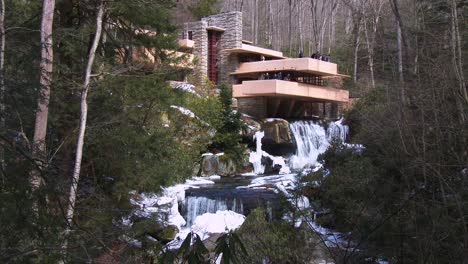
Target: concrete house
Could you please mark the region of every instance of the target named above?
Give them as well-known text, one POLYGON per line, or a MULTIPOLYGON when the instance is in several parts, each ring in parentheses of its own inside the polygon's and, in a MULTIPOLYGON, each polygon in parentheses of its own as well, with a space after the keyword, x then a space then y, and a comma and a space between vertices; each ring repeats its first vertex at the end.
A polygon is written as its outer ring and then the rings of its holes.
POLYGON ((251 42, 243 40, 242 27, 242 13, 235 11, 215 15, 203 18, 201 21, 185 23, 179 44, 187 51, 192 53, 197 62, 194 71, 200 76, 204 76, 216 84, 226 83, 232 86, 237 109, 241 112, 259 118, 270 118, 274 117, 287 118, 301 118, 313 116, 326 117, 334 117, 349 103, 349 91, 342 89, 342 78, 347 76, 339 74, 337 64, 316 59, 308 58, 287 58, 281 52, 255 46, 251 42))

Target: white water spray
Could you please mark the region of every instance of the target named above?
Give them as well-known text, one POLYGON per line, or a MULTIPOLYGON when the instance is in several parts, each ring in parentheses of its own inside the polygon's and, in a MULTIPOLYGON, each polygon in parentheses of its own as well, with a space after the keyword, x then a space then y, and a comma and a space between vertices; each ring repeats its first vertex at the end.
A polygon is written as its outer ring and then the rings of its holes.
POLYGON ((256 150, 255 152, 251 152, 249 158, 249 162, 253 164, 253 168, 255 169, 252 171, 256 174, 263 174, 266 167, 262 165, 261 162, 263 154, 262 147, 262 143, 261 141, 264 136, 265 133, 262 131, 257 131, 254 136, 254 140, 256 140, 256 150))
POLYGON ((258 175, 260 174, 264 174, 265 170, 265 166, 262 163, 262 157, 268 158, 272 160, 272 166, 279 165, 281 168, 278 174, 287 174, 291 172, 285 161, 283 157, 279 156, 273 156, 266 152, 262 150, 262 145, 261 141, 265 134, 263 131, 257 131, 254 136, 254 140, 256 141, 256 152, 251 152, 249 158, 249 162, 252 163, 254 168, 253 173, 258 175))
POLYGON ((312 121, 298 121, 290 124, 290 129, 296 142, 297 147, 296 154, 289 159, 289 166, 294 169, 297 170, 317 165, 317 159, 319 155, 325 152, 330 145, 332 141, 337 140, 344 142, 348 132, 348 127, 342 124, 343 118, 335 122, 330 122, 327 130, 322 126, 312 121))

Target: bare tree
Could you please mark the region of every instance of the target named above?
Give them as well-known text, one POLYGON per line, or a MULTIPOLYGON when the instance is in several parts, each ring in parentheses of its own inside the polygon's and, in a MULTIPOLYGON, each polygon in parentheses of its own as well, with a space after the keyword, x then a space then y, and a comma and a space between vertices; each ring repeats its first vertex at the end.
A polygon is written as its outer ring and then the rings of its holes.
MULTIPOLYGON (((92 45, 89 51, 88 61, 85 72, 85 77, 81 93, 81 108, 80 125, 77 144, 74 169, 69 193, 68 204, 66 215, 67 226, 65 234, 66 237, 71 229, 73 217, 74 216, 77 191, 80 176, 81 164, 83 152, 84 140, 86 128, 88 108, 87 101, 87 97, 89 90, 92 67, 93 67, 96 51, 101 37, 103 16, 104 12, 104 0, 101 0, 99 4, 96 20, 96 31, 92 45)), ((67 237, 62 247, 65 251, 67 247, 67 237)))
POLYGON ((366 9, 367 16, 364 20, 364 33, 365 33, 368 55, 368 63, 372 88, 375 88, 374 65, 374 54, 375 40, 377 31, 377 27, 381 16, 381 11, 385 0, 374 0, 376 1, 371 1, 367 3, 368 5, 366 9), (368 32, 367 22, 368 18, 370 21, 371 33, 368 32))
MULTIPOLYGON (((5 55, 5 27, 4 23, 5 13, 5 5, 4 0, 1 0, 0 3, 0 57, 0 130, 5 132, 5 115, 6 111, 5 104, 5 92, 6 94, 5 85, 5 71, 4 67, 5 55)), ((4 148, 0 145, 0 170, 2 175, 5 168, 5 163, 4 148)))
POLYGON ((390 0, 395 18, 396 27, 397 43, 397 52, 398 66, 398 70, 400 85, 400 99, 402 104, 405 104, 406 100, 406 94, 404 84, 403 60, 403 42, 402 21, 400 13, 399 8, 398 0, 390 0))
POLYGON ((468 103, 468 97, 465 78, 464 75, 463 61, 462 50, 462 46, 459 29, 458 15, 457 4, 455 0, 449 0, 449 3, 451 11, 451 39, 452 53, 453 57, 452 60, 456 76, 458 80, 459 86, 458 96, 456 96, 456 100, 459 113, 459 117, 461 125, 465 124, 465 111, 463 105, 468 103))
MULTIPOLYGON (((38 168, 43 168, 46 164, 46 145, 45 143, 48 119, 49 102, 50 96, 53 65, 53 53, 52 38, 53 20, 55 5, 55 0, 43 0, 42 18, 41 27, 41 50, 40 73, 40 84, 39 95, 37 99, 37 110, 35 118, 35 124, 32 151, 38 163, 38 168)), ((31 174, 31 184, 33 191, 39 188, 41 183, 40 172, 36 167, 31 174)))

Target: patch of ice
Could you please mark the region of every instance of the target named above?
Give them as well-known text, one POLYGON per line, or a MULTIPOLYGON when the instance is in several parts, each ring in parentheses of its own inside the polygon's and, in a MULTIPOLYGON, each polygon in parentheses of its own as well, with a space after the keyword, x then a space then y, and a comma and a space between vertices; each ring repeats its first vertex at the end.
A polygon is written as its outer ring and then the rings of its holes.
POLYGON ((224 233, 238 228, 242 225, 245 220, 245 216, 241 214, 236 213, 232 211, 226 210, 228 211, 218 211, 215 213, 206 213, 202 215, 196 217, 195 221, 191 228, 193 232, 195 232, 203 239, 207 238, 208 234, 220 233, 224 233))

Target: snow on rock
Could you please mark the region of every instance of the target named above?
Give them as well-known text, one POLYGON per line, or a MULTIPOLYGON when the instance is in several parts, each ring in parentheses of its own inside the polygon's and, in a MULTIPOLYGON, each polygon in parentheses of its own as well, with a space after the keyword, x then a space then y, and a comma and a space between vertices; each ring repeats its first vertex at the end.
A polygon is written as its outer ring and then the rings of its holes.
MULTIPOLYGON (((181 230, 186 223, 185 219, 181 215, 178 208, 178 203, 185 201, 185 190, 192 188, 196 188, 200 185, 214 184, 213 181, 197 177, 193 177, 192 179, 188 179, 184 184, 178 184, 170 187, 162 188, 162 192, 158 195, 154 193, 142 193, 137 195, 135 191, 130 192, 131 196, 130 201, 131 204, 137 207, 137 210, 133 213, 138 216, 148 218, 155 216, 157 220, 168 224, 177 226, 181 230)), ((121 220, 127 225, 131 224, 127 218, 121 220)))
POLYGON ((264 122, 273 122, 279 120, 283 120, 285 119, 277 118, 268 118, 264 120, 266 121, 264 122))
POLYGON ((218 211, 215 213, 206 213, 202 215, 196 217, 195 221, 191 228, 193 232, 196 232, 202 239, 207 238, 208 234, 220 233, 224 233, 239 228, 243 224, 245 220, 245 216, 237 213, 233 211, 225 210, 227 211, 218 211))
POLYGON ((213 175, 208 177, 206 177, 210 180, 220 180, 221 178, 221 176, 217 175, 213 175))
POLYGON ((180 113, 189 117, 195 119, 199 121, 203 124, 207 126, 209 126, 209 124, 199 118, 190 110, 180 106, 173 105, 169 106, 174 109, 177 109, 180 113))
POLYGON ((183 90, 183 91, 191 93, 197 96, 198 97, 200 97, 200 95, 194 90, 195 86, 191 84, 187 83, 181 83, 173 87, 176 89, 183 90))
POLYGON ((256 142, 256 149, 254 152, 250 152, 249 158, 249 162, 253 165, 253 173, 257 175, 265 173, 265 167, 262 163, 262 157, 267 157, 271 159, 273 163, 271 166, 280 165, 281 167, 279 174, 287 174, 291 172, 285 161, 283 157, 273 156, 266 152, 262 150, 262 139, 265 134, 263 131, 257 131, 253 137, 256 142))

